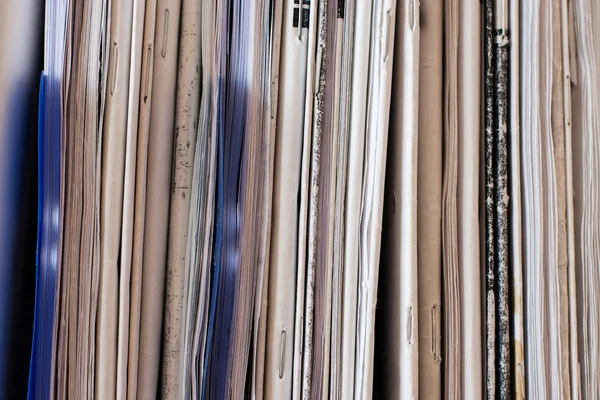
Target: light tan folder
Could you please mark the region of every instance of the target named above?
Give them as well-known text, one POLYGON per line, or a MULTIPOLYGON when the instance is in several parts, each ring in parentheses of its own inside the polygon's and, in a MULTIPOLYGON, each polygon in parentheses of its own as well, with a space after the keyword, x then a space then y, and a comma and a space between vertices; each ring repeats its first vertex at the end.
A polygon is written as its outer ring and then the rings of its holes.
POLYGON ((146 0, 143 40, 141 78, 138 127, 134 211, 133 241, 131 275, 129 322, 129 345, 127 369, 127 400, 137 400, 138 376, 138 369, 141 313, 144 242, 144 235, 146 212, 146 197, 148 153, 149 130, 152 96, 154 41, 154 37, 156 10, 156 0, 146 0))
POLYGON ((96 383, 95 390, 97 398, 108 399, 116 397, 118 308, 118 267, 123 205, 123 192, 125 161, 130 62, 131 54, 131 35, 133 2, 118 0, 111 4, 110 43, 106 109, 104 118, 102 177, 100 227, 101 253, 101 262, 97 335, 96 383))
MULTIPOLYGON (((556 233, 558 288, 558 307, 557 311, 559 332, 560 374, 562 378, 562 390, 563 398, 570 399, 571 394, 569 324, 569 284, 568 273, 569 267, 567 201, 566 152, 565 95, 565 80, 563 74, 563 66, 562 39, 563 33, 561 9, 562 0, 554 0, 551 2, 552 52, 551 64, 552 72, 551 104, 551 129, 555 174, 556 213, 558 218, 556 222, 556 233)), ((570 85, 569 79, 566 84, 570 85)))
POLYGON ((460 290, 460 276, 458 246, 458 215, 457 211, 458 183, 458 115, 459 111, 458 90, 458 65, 459 59, 458 40, 460 0, 446 0, 444 4, 444 38, 445 42, 444 83, 444 134, 442 214, 442 236, 444 327, 443 331, 444 349, 444 398, 453 399, 462 399, 462 358, 460 290))
POLYGON ((173 167, 171 183, 171 194, 168 239, 168 250, 165 301, 164 327, 162 341, 163 348, 161 384, 162 389, 161 398, 168 399, 180 398, 181 372, 185 301, 184 290, 187 238, 194 162, 194 154, 198 125, 200 98, 200 60, 201 0, 182 0, 181 28, 178 59, 175 140, 173 151, 173 167))
POLYGON ((443 124, 443 3, 437 0, 422 0, 420 6, 421 18, 419 70, 418 168, 417 183, 417 222, 418 226, 417 241, 418 262, 419 358, 419 395, 423 398, 434 400, 442 398, 442 284, 441 227, 443 124))
POLYGON ((581 364, 580 369, 581 387, 579 398, 588 398, 596 396, 600 391, 600 358, 598 353, 589 353, 590 349, 598 343, 599 324, 597 308, 589 305, 599 300, 597 279, 591 278, 597 275, 597 269, 600 259, 597 246, 591 245, 593 232, 597 232, 597 221, 590 211, 598 207, 598 185, 590 185, 590 182, 597 182, 599 178, 598 163, 598 154, 594 149, 597 145, 599 126, 597 117, 600 107, 598 102, 597 67, 600 63, 600 49, 596 25, 600 19, 600 4, 593 1, 571 0, 569 5, 572 13, 570 25, 575 21, 576 45, 570 47, 572 82, 572 137, 571 146, 567 143, 568 153, 572 152, 574 204, 574 215, 577 282, 578 297, 577 302, 580 329, 578 335, 581 364), (581 23, 584 19, 588 23, 581 23))
POLYGON ((127 128, 125 155, 125 166, 123 204, 123 215, 121 235, 119 282, 118 332, 117 341, 117 358, 116 399, 127 399, 127 370, 129 346, 129 332, 131 277, 133 247, 136 183, 136 164, 139 108, 140 104, 140 81, 143 56, 142 50, 145 6, 145 0, 135 0, 133 6, 133 16, 131 36, 132 41, 131 48, 131 59, 129 81, 127 128))
MULTIPOLYGON (((91 397, 94 391, 94 376, 95 328, 100 268, 99 217, 100 213, 101 137, 106 71, 100 60, 107 57, 103 44, 106 40, 106 3, 99 1, 91 4, 80 2, 62 10, 73 17, 66 26, 67 50, 68 61, 59 75, 63 85, 63 156, 64 169, 61 173, 65 183, 62 187, 63 230, 59 245, 63 254, 59 271, 60 313, 61 322, 56 325, 58 344, 55 375, 56 379, 56 397, 91 397), (87 32, 83 37, 78 32, 87 32), (87 105, 83 110, 81 104, 87 105)), ((53 76, 58 71, 48 72, 53 76)))
POLYGON ((266 63, 269 80, 267 111, 269 121, 268 126, 268 140, 265 145, 268 150, 264 153, 266 168, 266 183, 263 188, 263 210, 265 214, 263 226, 259 239, 260 253, 265 262, 259 269, 257 281, 257 289, 255 295, 255 312, 253 317, 254 341, 253 346, 255 350, 252 357, 252 396, 256 399, 262 399, 265 395, 266 376, 268 313, 269 308, 270 268, 272 245, 272 221, 274 202, 275 172, 275 157, 278 120, 279 86, 283 16, 283 0, 275 0, 267 7, 271 8, 271 20, 269 40, 270 44, 270 62, 266 63))
POLYGON ((581 389, 579 357, 578 322, 577 308, 576 261, 575 233, 574 200, 575 195, 573 185, 573 155, 572 132, 573 126, 572 95, 571 86, 577 82, 577 56, 574 44, 575 40, 574 23, 572 9, 572 1, 561 0, 560 8, 561 28, 561 51, 563 67, 563 89, 565 124, 566 202, 567 214, 568 270, 569 336, 569 357, 571 385, 571 399, 576 400, 581 399, 581 389))
POLYGON ((152 99, 149 132, 146 203, 146 217, 145 221, 141 313, 137 389, 138 399, 155 399, 157 394, 162 331, 165 276, 167 257, 167 239, 173 142, 174 132, 176 79, 179 32, 180 0, 158 0, 156 10, 155 47, 153 65, 152 99))

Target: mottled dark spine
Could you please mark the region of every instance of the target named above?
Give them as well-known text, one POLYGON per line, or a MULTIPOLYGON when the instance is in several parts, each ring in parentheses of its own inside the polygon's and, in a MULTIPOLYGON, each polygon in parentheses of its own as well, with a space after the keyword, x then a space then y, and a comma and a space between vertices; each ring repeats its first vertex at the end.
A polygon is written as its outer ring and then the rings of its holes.
POLYGON ((499 358, 498 362, 499 378, 498 386, 500 399, 511 399, 511 385, 510 322, 509 271, 509 230, 508 223, 509 219, 508 212, 509 201, 508 174, 508 164, 509 88, 509 38, 506 30, 500 28, 495 34, 496 90, 497 110, 496 135, 497 154, 496 161, 496 241, 496 273, 498 316, 497 332, 498 342, 498 352, 499 358))
POLYGON ((484 122, 485 126, 484 149, 485 177, 485 238, 486 320, 486 395, 488 400, 493 400, 496 396, 496 315, 495 278, 495 225, 494 221, 495 213, 496 188, 494 170, 494 153, 495 149, 494 126, 495 115, 494 102, 494 65, 493 32, 492 28, 493 20, 493 0, 484 0, 484 71, 485 109, 484 122))
POLYGON ((345 7, 346 0, 338 0, 337 3, 337 18, 344 19, 345 7))
POLYGON ((294 0, 294 6, 292 18, 292 22, 293 28, 298 28, 300 23, 300 28, 308 28, 309 24, 310 14, 310 0, 294 0))

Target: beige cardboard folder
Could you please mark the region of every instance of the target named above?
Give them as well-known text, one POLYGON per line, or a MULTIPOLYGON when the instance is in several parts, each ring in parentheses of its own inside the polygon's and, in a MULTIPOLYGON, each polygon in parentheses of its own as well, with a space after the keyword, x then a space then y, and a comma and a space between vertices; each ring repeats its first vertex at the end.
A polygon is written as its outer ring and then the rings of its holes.
POLYGON ((419 358, 419 395, 424 398, 438 400, 442 398, 442 301, 441 226, 442 181, 443 75, 443 3, 436 0, 422 0, 420 6, 421 18, 419 70, 418 168, 417 183, 417 215, 418 233, 417 240, 418 262, 419 358))
POLYGON ((510 0, 510 16, 509 29, 511 33, 510 62, 510 157, 511 168, 510 173, 510 196, 511 200, 510 219, 512 228, 510 232, 512 257, 511 264, 513 299, 513 338, 513 375, 516 389, 514 398, 521 400, 526 397, 525 388, 524 333, 523 320, 524 316, 523 301, 523 282, 522 225, 521 202, 521 170, 520 147, 521 138, 520 109, 520 56, 519 52, 520 44, 519 32, 521 28, 519 22, 520 13, 519 8, 520 0, 510 0))
POLYGON ((107 96, 104 125, 103 144, 101 213, 100 218, 101 262, 97 335, 96 382, 95 387, 96 397, 110 399, 116 397, 118 306, 118 291, 119 285, 118 264, 122 222, 125 159, 130 62, 131 54, 131 36, 133 1, 114 1, 111 6, 111 14, 109 52, 110 63, 108 73, 107 96))
POLYGON ((154 40, 156 5, 156 0, 147 0, 144 14, 144 23, 140 93, 136 163, 133 239, 131 270, 130 303, 129 318, 129 346, 127 368, 127 400, 137 400, 139 347, 140 341, 140 327, 141 313, 144 242, 144 234, 146 215, 146 197, 148 154, 149 129, 152 98, 154 40))
POLYGON ((153 64, 152 100, 149 131, 145 228, 144 233, 144 244, 141 311, 137 390, 138 399, 155 399, 157 394, 162 331, 165 276, 167 257, 167 239, 173 142, 174 134, 176 75, 179 34, 180 0, 158 0, 156 10, 155 48, 153 54, 153 64))
POLYGON ((184 321, 184 290, 187 240, 194 159, 194 154, 198 124, 200 97, 200 62, 201 0, 182 0, 181 24, 178 60, 177 79, 175 133, 173 148, 173 168, 171 182, 171 195, 168 237, 167 266, 165 297, 164 327, 162 342, 162 363, 161 376, 162 398, 173 399, 180 397, 181 368, 184 321))
POLYGON ((261 31, 270 46, 268 61, 264 64, 265 74, 269 78, 268 89, 265 94, 268 99, 263 111, 268 121, 264 125, 267 130, 263 160, 265 164, 265 176, 263 188, 263 225, 259 238, 259 256, 266 261, 258 269, 257 286, 255 297, 255 310, 253 318, 254 341, 253 346, 256 350, 252 357, 252 395, 254 399, 265 397, 266 358, 268 313, 269 307, 270 270, 273 207, 274 200, 275 174, 275 156, 278 119, 279 85, 283 16, 283 0, 275 0, 269 5, 263 4, 262 6, 271 13, 269 29, 261 31))
POLYGON ((128 362, 131 276, 134 234, 136 164, 139 108, 140 98, 141 70, 143 58, 142 50, 145 7, 145 0, 135 0, 133 6, 131 58, 129 81, 127 128, 125 155, 125 167, 123 201, 123 216, 121 234, 119 289, 118 325, 117 348, 117 357, 116 398, 125 400, 127 395, 127 366, 128 362))
POLYGON ((567 215, 568 270, 569 334, 569 345, 571 389, 571 399, 577 399, 581 398, 581 386, 580 379, 577 310, 576 261, 575 232, 573 176, 572 113, 572 100, 571 83, 576 82, 577 70, 575 49, 571 44, 575 41, 574 22, 572 18, 572 1, 561 0, 560 8, 561 26, 561 48, 563 68, 563 89, 565 125, 566 201, 567 215))
POLYGON ((458 162, 457 148, 458 136, 458 54, 459 0, 446 0, 444 4, 444 38, 445 42, 444 83, 444 134, 442 213, 442 245, 444 324, 443 335, 444 347, 444 398, 453 399, 462 399, 461 383, 462 367, 459 276, 457 210, 458 162))
MULTIPOLYGON (((562 41, 563 31, 561 10, 562 6, 562 0, 553 0, 551 4, 552 16, 550 21, 552 29, 552 57, 551 61, 552 71, 551 106, 551 129, 555 176, 555 182, 557 227, 556 233, 558 288, 558 301, 559 353, 561 361, 559 372, 562 378, 562 393, 565 398, 569 398, 571 394, 569 319, 569 280, 568 276, 569 264, 569 247, 567 205, 566 140, 566 126, 565 78, 563 72, 564 61, 563 63, 562 41)), ((571 80, 567 79, 566 84, 570 85, 571 80)))

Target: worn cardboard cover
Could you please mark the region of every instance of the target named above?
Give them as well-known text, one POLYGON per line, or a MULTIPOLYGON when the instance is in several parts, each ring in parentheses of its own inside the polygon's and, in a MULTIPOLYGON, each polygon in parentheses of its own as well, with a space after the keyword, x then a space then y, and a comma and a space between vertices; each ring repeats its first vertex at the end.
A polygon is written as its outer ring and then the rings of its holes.
POLYGON ((441 226, 443 125, 443 3, 436 0, 422 0, 420 6, 421 17, 420 24, 419 95, 418 143, 417 210, 418 291, 419 351, 419 394, 424 398, 435 400, 442 398, 442 287, 441 226))
POLYGON ((139 108, 137 145, 133 232, 130 285, 128 358, 127 367, 127 399, 137 399, 137 385, 141 312, 144 241, 144 234, 146 215, 146 197, 149 130, 152 96, 154 36, 156 9, 156 0, 147 0, 145 5, 141 77, 139 108))
POLYGON ((116 1, 111 3, 109 61, 106 108, 104 118, 100 227, 100 282, 98 303, 98 321, 96 338, 97 346, 95 394, 97 398, 114 398, 116 394, 118 314, 119 288, 119 271, 118 266, 122 224, 126 142, 127 134, 128 99, 130 76, 131 44, 132 40, 131 32, 133 9, 133 1, 116 1))
POLYGON ((179 34, 180 0, 158 0, 156 8, 155 45, 153 56, 153 75, 152 90, 153 98, 151 106, 149 131, 144 242, 140 331, 137 388, 138 399, 153 399, 157 396, 159 367, 160 362, 166 264, 167 260, 167 239, 174 129, 178 47, 179 34))
POLYGON ((118 315, 116 399, 126 399, 127 393, 127 372, 129 344, 129 335, 132 259, 133 253, 136 182, 138 121, 140 100, 141 72, 143 57, 142 51, 145 5, 145 0, 135 0, 133 6, 133 14, 131 40, 131 58, 129 81, 127 128, 125 159, 123 202, 123 216, 121 232, 121 242, 119 266, 119 298, 118 315))
POLYGON ((162 341, 161 396, 166 399, 178 398, 180 391, 184 317, 185 294, 184 290, 186 271, 186 254, 190 204, 192 189, 192 176, 194 165, 194 154, 197 133, 200 102, 200 67, 201 0, 183 0, 181 6, 181 26, 179 37, 175 120, 175 131, 173 149, 173 167, 171 181, 170 205, 168 235, 167 266, 164 311, 164 325, 162 341))

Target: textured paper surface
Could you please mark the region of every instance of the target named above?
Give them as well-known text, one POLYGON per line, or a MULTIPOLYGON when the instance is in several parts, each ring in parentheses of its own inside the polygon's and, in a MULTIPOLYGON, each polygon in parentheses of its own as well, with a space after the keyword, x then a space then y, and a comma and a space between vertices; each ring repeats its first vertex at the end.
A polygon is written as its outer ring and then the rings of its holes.
POLYGON ((444 361, 445 365, 444 388, 444 398, 455 400, 462 399, 461 375, 463 370, 462 361, 462 351, 460 309, 460 291, 458 249, 458 223, 457 200, 458 172, 458 47, 459 11, 459 2, 455 0, 446 0, 444 4, 445 15, 444 24, 444 33, 446 54, 444 87, 444 134, 442 214, 442 240, 444 327, 443 333, 444 341, 444 361))
POLYGON ((582 386, 581 398, 595 397, 600 391, 600 353, 594 350, 600 345, 600 310, 595 306, 600 300, 600 278, 597 267, 600 261, 600 255, 598 251, 598 241, 593 233, 596 229, 597 220, 593 216, 598 209, 597 198, 598 187, 589 182, 597 182, 600 177, 597 146, 600 129, 599 121, 591 116, 600 114, 600 108, 597 69, 600 64, 600 49, 598 45, 598 36, 595 28, 600 20, 600 8, 597 2, 586 0, 573 1, 577 48, 576 56, 578 81, 573 90, 573 169, 575 196, 575 221, 578 279, 581 294, 578 303, 581 323, 580 350, 582 386))
POLYGON ((552 65, 551 122, 556 180, 556 202, 558 220, 557 233, 557 246, 558 254, 557 263, 559 290, 558 294, 559 300, 559 331, 561 370, 563 398, 570 399, 571 393, 569 367, 569 287, 568 270, 569 262, 568 257, 567 202, 565 142, 565 116, 562 41, 561 8, 561 0, 552 0, 552 65))
POLYGON ((69 17, 66 34, 69 42, 65 47, 70 61, 64 67, 62 105, 56 104, 63 112, 61 125, 63 130, 61 159, 64 166, 61 186, 64 209, 63 232, 58 246, 62 242, 62 265, 58 272, 61 280, 57 294, 61 299, 55 303, 60 306, 60 325, 57 325, 58 347, 56 362, 56 396, 79 397, 91 396, 94 390, 94 375, 96 319, 99 273, 99 230, 100 188, 103 104, 105 97, 103 76, 106 72, 99 57, 107 57, 102 42, 106 33, 106 3, 98 2, 94 4, 55 5, 55 7, 65 7, 69 17), (81 110, 80 103, 86 104, 86 108, 81 110), (89 34, 79 36, 83 30, 89 34))
POLYGON ((309 197, 306 293, 303 360, 303 384, 302 388, 303 396, 307 397, 315 395, 321 398, 322 382, 324 372, 322 368, 324 347, 325 321, 323 300, 325 296, 326 276, 327 265, 320 259, 319 243, 326 243, 326 232, 321 231, 321 226, 326 224, 322 220, 320 211, 322 207, 319 200, 320 193, 323 189, 322 180, 322 161, 327 156, 322 155, 325 105, 327 61, 328 54, 327 47, 328 13, 328 0, 319 2, 318 11, 318 22, 316 43, 317 51, 315 66, 315 93, 313 117, 311 122, 312 128, 311 168, 309 197))
POLYGON ((572 6, 572 1, 562 0, 560 5, 561 27, 561 38, 563 91, 565 123, 565 153, 567 228, 568 254, 568 280, 569 324, 569 354, 571 395, 573 399, 580 399, 581 393, 579 358, 578 333, 576 270, 575 232, 573 176, 572 133, 572 99, 571 84, 576 82, 577 71, 576 62, 576 51, 573 45, 575 39, 572 6))
POLYGON ((525 18, 532 18, 528 29, 522 29, 521 43, 523 51, 522 67, 522 154, 531 154, 529 161, 522 164, 524 240, 525 299, 527 312, 525 332, 527 348, 527 383, 528 397, 546 397, 551 393, 563 392, 563 384, 560 351, 560 314, 558 260, 558 219, 556 180, 556 169, 552 139, 552 31, 552 8, 543 7, 538 4, 526 2, 523 8, 525 18), (542 335, 546 341, 538 340, 542 335))

